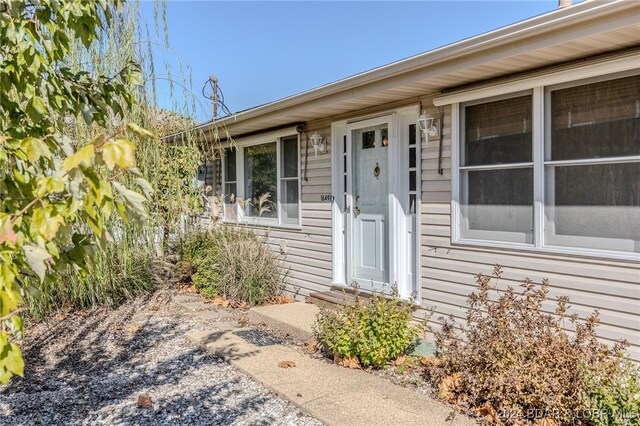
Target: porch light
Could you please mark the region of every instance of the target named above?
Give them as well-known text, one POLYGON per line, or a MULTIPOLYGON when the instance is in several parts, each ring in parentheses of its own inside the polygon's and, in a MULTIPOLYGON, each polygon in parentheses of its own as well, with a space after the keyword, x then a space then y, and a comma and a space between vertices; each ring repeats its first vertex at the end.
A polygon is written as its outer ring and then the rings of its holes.
POLYGON ((314 149, 314 155, 317 156, 319 150, 322 153, 326 152, 325 151, 325 143, 323 142, 324 138, 316 132, 309 138, 312 146, 314 149))
POLYGON ((438 130, 434 123, 434 119, 431 115, 427 114, 423 110, 423 113, 419 116, 418 121, 418 125, 420 129, 424 135, 425 139, 428 141, 429 137, 436 137, 438 134, 438 130))

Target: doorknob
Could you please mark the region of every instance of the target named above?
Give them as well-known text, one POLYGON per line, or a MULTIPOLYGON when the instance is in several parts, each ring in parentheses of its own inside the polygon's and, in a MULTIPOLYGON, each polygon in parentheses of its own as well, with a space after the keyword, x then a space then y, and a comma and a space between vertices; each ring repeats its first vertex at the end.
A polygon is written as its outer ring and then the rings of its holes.
POLYGON ((354 217, 358 217, 360 215, 360 211, 359 207, 354 207, 354 217))

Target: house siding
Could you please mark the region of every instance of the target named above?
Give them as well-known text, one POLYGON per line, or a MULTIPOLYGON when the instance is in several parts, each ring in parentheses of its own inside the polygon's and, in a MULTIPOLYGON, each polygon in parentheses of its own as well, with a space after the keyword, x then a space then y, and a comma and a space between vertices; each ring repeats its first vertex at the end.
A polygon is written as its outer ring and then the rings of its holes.
MULTIPOLYGON (((442 317, 451 315, 460 321, 466 317, 466 298, 475 288, 475 275, 479 273, 490 274, 495 264, 502 264, 504 272, 499 284, 502 289, 520 284, 524 278, 529 278, 539 285, 545 277, 550 282, 550 297, 566 296, 570 298, 571 310, 583 318, 598 308, 600 316, 599 334, 608 344, 620 339, 625 339, 631 344, 630 351, 634 359, 640 359, 640 265, 636 262, 619 260, 575 257, 566 255, 499 249, 451 244, 451 107, 447 105, 444 109, 445 116, 442 161, 444 175, 437 174, 438 152, 438 142, 431 141, 422 145, 421 260, 421 306, 426 309, 434 308, 432 321, 436 327, 441 324, 442 317)), ((438 108, 426 108, 427 113, 439 117, 438 108)), ((554 307, 549 303, 546 307, 551 312, 554 307)), ((433 105, 424 98, 423 105, 433 105)))
MULTIPOLYGON (((421 318, 432 308, 434 312, 430 322, 436 329, 442 324, 442 317, 451 316, 461 321, 466 317, 466 299, 475 289, 475 275, 479 273, 490 274, 495 264, 502 265, 504 272, 499 283, 500 288, 517 287, 524 278, 529 278, 539 285, 545 277, 550 283, 550 298, 569 296, 572 311, 584 318, 598 308, 600 316, 599 334, 607 344, 624 338, 631 344, 630 351, 633 359, 640 359, 640 264, 632 261, 583 257, 523 250, 516 250, 451 244, 451 106, 443 107, 445 120, 443 135, 442 163, 443 175, 438 174, 439 143, 435 139, 421 145, 420 266, 420 281, 419 296, 422 309, 416 313, 421 318)), ((313 291, 325 291, 330 287, 332 279, 332 223, 331 202, 321 200, 321 195, 332 195, 331 130, 331 118, 306 123, 305 130, 309 135, 315 131, 326 137, 327 152, 316 156, 309 147, 307 177, 304 181, 304 159, 306 138, 302 137, 300 148, 301 180, 301 229, 275 228, 255 228, 269 237, 268 241, 275 252, 286 254, 284 262, 287 269, 287 291, 300 300, 313 291)), ((359 117, 419 103, 428 113, 439 119, 440 111, 432 105, 432 96, 422 96, 333 117, 334 121, 359 117)), ((545 307, 548 312, 554 311, 550 302, 545 307)), ((242 138, 235 141, 242 147, 242 138)))

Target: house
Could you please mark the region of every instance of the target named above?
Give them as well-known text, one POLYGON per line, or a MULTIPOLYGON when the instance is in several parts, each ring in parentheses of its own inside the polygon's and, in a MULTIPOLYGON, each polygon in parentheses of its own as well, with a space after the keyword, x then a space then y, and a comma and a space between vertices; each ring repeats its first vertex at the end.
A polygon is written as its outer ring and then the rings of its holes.
POLYGON ((633 357, 640 360, 640 3, 633 1, 585 1, 255 108, 197 126, 207 140, 224 127, 236 144, 219 160, 211 160, 208 168, 212 183, 225 196, 224 219, 266 229, 273 247, 286 253, 289 290, 299 298, 356 282, 367 291, 396 283, 401 296, 416 295, 422 309, 435 308, 434 323, 441 314, 464 318, 466 297, 474 290, 474 274, 490 273, 495 262, 504 266, 502 285, 516 285, 526 276, 538 283, 548 277, 552 296, 569 295, 573 311, 583 316, 599 308, 601 321, 600 334, 605 341, 629 340, 633 357), (263 206, 235 203, 232 194, 244 200, 262 198, 263 206))

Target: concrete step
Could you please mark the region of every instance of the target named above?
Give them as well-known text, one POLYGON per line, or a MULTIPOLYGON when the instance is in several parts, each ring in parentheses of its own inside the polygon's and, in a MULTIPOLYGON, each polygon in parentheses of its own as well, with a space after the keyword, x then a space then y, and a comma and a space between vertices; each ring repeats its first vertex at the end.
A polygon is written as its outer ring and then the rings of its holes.
POLYGON ((287 304, 263 306, 251 308, 248 315, 250 321, 257 324, 264 323, 270 328, 283 332, 298 340, 307 341, 313 339, 313 325, 319 310, 318 306, 308 303, 297 302, 287 304))

